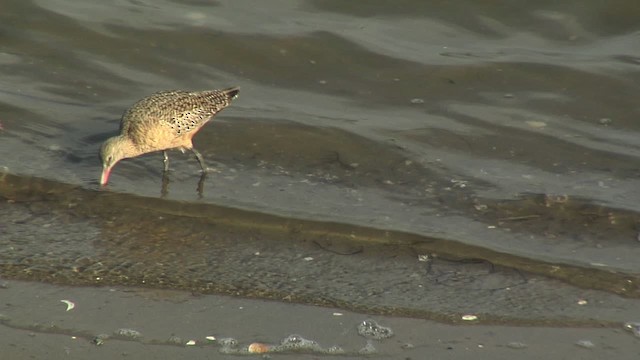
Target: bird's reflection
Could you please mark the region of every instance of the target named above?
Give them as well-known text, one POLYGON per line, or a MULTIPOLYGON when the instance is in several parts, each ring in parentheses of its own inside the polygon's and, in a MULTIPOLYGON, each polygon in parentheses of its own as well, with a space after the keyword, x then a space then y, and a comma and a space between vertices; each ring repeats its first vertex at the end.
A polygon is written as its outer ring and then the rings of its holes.
MULTIPOLYGON (((161 192, 161 198, 166 198, 169 192, 168 189, 171 181, 169 175, 169 171, 163 171, 162 179, 161 192)), ((201 199, 203 198, 204 188, 205 181, 207 177, 207 172, 202 172, 199 180, 197 185, 197 189, 198 198, 201 199)))
POLYGON ((204 186, 205 180, 207 177, 208 172, 202 172, 197 186, 197 191, 199 199, 202 199, 203 197, 204 186))
POLYGON ((170 180, 168 174, 168 170, 167 172, 166 170, 162 172, 162 177, 161 194, 161 198, 165 198, 168 194, 168 186, 170 182, 170 180))

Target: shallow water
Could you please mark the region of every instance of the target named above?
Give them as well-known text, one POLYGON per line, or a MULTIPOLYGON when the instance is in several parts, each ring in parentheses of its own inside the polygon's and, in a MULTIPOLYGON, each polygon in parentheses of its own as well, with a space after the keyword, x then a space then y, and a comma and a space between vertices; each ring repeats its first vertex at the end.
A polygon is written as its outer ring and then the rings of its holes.
MULTIPOLYGON (((20 178, 4 183, 2 196, 10 200, 30 198, 7 191, 8 184, 43 196, 67 185, 84 189, 78 197, 83 202, 96 190, 100 167, 97 154, 100 143, 116 132, 121 113, 138 99, 160 89, 204 89, 240 85, 241 96, 195 137, 195 145, 217 170, 201 183, 197 161, 178 152, 171 153, 173 171, 163 181, 161 155, 152 154, 120 163, 115 168, 108 191, 124 195, 122 203, 88 202, 107 209, 86 212, 100 218, 122 206, 137 210, 152 197, 198 206, 226 206, 291 218, 344 223, 411 234, 427 244, 434 239, 443 244, 429 250, 464 259, 479 258, 514 269, 557 278, 578 286, 635 297, 640 270, 638 238, 640 133, 638 95, 640 89, 639 8, 634 1, 519 4, 501 7, 469 1, 462 6, 405 1, 390 6, 378 0, 356 5, 337 1, 284 1, 271 3, 268 11, 246 1, 163 1, 75 2, 58 0, 5 3, 0 19, 0 77, 4 85, 0 92, 0 167, 20 178), (553 275, 537 268, 553 264, 578 270, 570 275, 553 275), (580 273, 615 274, 589 283, 575 277, 580 273), (32 175, 51 181, 31 180, 32 175)), ((82 217, 50 233, 41 234, 41 224, 27 222, 20 230, 24 236, 56 244, 62 268, 84 257, 120 260, 121 252, 98 254, 95 246, 58 240, 68 237, 108 243, 114 239, 82 217)), ((121 226, 117 237, 127 244, 164 244, 161 221, 148 220, 131 229, 121 226)), ((197 215, 181 213, 170 225, 190 241, 201 241, 197 215)), ((188 246, 184 257, 164 258, 166 266, 179 267, 201 255, 188 246)), ((16 241, 14 218, 1 237, 5 247, 16 241)), ((228 239, 246 250, 251 242, 244 233, 228 239)), ((47 250, 31 240, 27 259, 47 250)), ((44 256, 41 271, 60 271, 44 256)), ((375 275, 364 272, 361 281, 375 284, 375 275)), ((3 258, 4 265, 22 261, 25 257, 3 258)), ((284 252, 278 266, 284 267, 292 255, 284 252)), ((502 316, 498 306, 484 309, 502 316)), ((58 197, 54 200, 68 206, 69 199, 58 197)), ((33 217, 33 204, 23 214, 33 217)), ((431 306, 431 311, 454 311, 431 306)), ((6 207, 2 212, 21 214, 6 207)))

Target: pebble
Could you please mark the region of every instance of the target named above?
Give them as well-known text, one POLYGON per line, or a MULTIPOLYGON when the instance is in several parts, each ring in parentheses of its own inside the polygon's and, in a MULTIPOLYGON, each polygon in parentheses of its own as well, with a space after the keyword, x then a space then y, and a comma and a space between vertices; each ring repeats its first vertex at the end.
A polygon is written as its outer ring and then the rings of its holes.
POLYGON ((270 348, 267 344, 259 343, 253 343, 248 346, 248 352, 251 353, 264 353, 268 352, 270 348))

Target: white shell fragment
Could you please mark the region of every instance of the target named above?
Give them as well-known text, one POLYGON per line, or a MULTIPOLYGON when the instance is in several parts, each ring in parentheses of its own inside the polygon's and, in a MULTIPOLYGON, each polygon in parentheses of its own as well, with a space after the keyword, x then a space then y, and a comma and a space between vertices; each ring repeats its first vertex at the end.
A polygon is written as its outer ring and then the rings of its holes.
POLYGON ((61 300, 59 301, 67 305, 66 311, 69 311, 75 308, 75 303, 69 300, 61 300))
POLYGON ((206 336, 205 338, 210 341, 214 341, 216 340, 215 336, 206 336))
POLYGON ((187 341, 186 345, 188 346, 192 346, 196 345, 196 341, 194 340, 191 340, 187 341))
POLYGON ((640 322, 627 322, 624 324, 624 328, 627 330, 632 332, 636 337, 640 337, 640 322))
POLYGON ((473 321, 478 319, 479 318, 475 315, 467 314, 468 315, 464 315, 460 318, 465 321, 473 321))

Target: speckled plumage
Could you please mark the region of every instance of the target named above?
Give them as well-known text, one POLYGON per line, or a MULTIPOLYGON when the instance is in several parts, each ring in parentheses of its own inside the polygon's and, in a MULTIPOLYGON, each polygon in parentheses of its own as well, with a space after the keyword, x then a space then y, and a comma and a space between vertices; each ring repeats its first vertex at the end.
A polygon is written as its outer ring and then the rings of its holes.
MULTIPOLYGON (((200 163, 202 170, 207 171, 202 157, 193 147, 192 138, 214 115, 229 105, 239 92, 239 88, 228 88, 230 89, 193 92, 175 90, 171 91, 162 91, 151 95, 139 101, 124 113, 120 125, 120 135, 108 139, 101 148, 101 157, 103 164, 103 171, 101 179, 102 186, 107 183, 110 170, 121 159, 128 158, 155 151, 163 151, 176 148, 183 151, 192 150, 200 163)), ((168 167, 168 158, 165 151, 165 171, 168 167)))

